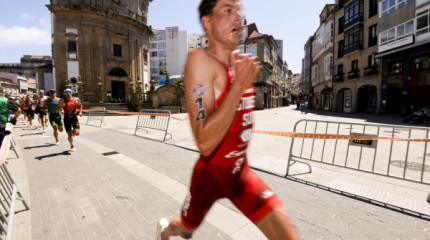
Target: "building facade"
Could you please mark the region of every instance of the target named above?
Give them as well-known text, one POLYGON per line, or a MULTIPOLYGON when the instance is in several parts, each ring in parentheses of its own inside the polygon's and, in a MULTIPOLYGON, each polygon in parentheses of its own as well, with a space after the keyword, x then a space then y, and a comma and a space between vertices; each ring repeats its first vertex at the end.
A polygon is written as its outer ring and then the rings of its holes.
POLYGON ((312 60, 312 46, 313 36, 310 36, 304 46, 304 52, 305 54, 303 59, 302 60, 302 74, 301 72, 302 80, 303 92, 304 96, 308 97, 309 102, 311 109, 313 106, 313 98, 314 94, 313 91, 311 78, 312 60))
POLYGON ((52 64, 55 89, 62 92, 66 85, 71 85, 76 93, 81 94, 84 102, 97 103, 102 103, 114 101, 131 102, 137 95, 138 100, 144 92, 149 91, 150 87, 149 39, 153 33, 148 24, 148 4, 153 0, 116 0, 112 1, 92 0, 51 0, 47 7, 51 11, 52 21, 52 50, 53 60, 52 64))
POLYGON ((382 65, 382 113, 405 114, 409 113, 410 106, 414 106, 416 110, 421 108, 430 103, 430 26, 429 22, 430 16, 430 0, 399 0, 395 1, 379 0, 379 16, 378 25, 379 29, 378 56, 382 65))
POLYGON ((336 0, 335 15, 335 42, 334 53, 335 63, 333 88, 334 100, 333 111, 344 112, 380 113, 381 109, 381 82, 380 65, 376 57, 378 50, 378 5, 377 0, 336 0))
POLYGON ((327 4, 320 14, 320 25, 313 37, 312 46, 312 52, 311 56, 312 60, 311 74, 311 78, 313 93, 312 105, 314 109, 327 110, 332 110, 332 99, 333 95, 332 91, 333 65, 333 54, 334 22, 334 4, 327 4))
POLYGON ((256 90, 256 109, 274 108, 282 106, 283 102, 283 80, 285 80, 286 73, 284 71, 284 64, 282 59, 278 55, 279 43, 282 42, 274 39, 272 35, 263 34, 259 33, 255 23, 248 24, 244 23, 242 30, 241 42, 237 49, 242 53, 247 53, 257 57, 263 68, 257 76, 254 83, 256 90))
POLYGON ((1 72, 5 72, 12 73, 24 76, 30 78, 35 77, 35 75, 32 68, 36 68, 42 66, 49 65, 53 62, 51 56, 45 55, 23 55, 20 60, 20 63, 0 63, 0 70, 1 72))
POLYGON ((150 40, 150 50, 151 72, 151 79, 158 81, 164 81, 163 75, 160 76, 160 71, 162 72, 167 71, 171 75, 182 75, 184 68, 188 51, 188 42, 187 31, 179 31, 178 27, 168 27, 164 30, 153 30, 154 36, 150 40))

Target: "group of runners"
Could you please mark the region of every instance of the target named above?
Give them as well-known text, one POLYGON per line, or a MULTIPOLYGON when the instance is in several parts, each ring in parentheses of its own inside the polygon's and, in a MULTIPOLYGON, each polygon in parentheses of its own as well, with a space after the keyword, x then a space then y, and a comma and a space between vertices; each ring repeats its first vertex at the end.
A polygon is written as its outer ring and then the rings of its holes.
POLYGON ((64 128, 68 136, 68 140, 71 146, 70 151, 75 152, 75 147, 73 143, 73 137, 80 135, 80 126, 77 115, 82 116, 83 107, 78 97, 72 97, 72 91, 69 87, 64 90, 64 95, 62 98, 58 98, 54 89, 48 90, 48 96, 46 96, 44 90, 40 90, 38 95, 33 101, 29 95, 20 101, 19 105, 24 115, 24 121, 26 118, 30 126, 33 126, 34 115, 38 115, 39 126, 41 129, 42 133, 45 133, 49 120, 49 122, 53 129, 53 135, 55 139, 55 145, 59 146, 58 132, 62 132, 64 128), (64 115, 64 122, 62 121, 62 114, 64 115))

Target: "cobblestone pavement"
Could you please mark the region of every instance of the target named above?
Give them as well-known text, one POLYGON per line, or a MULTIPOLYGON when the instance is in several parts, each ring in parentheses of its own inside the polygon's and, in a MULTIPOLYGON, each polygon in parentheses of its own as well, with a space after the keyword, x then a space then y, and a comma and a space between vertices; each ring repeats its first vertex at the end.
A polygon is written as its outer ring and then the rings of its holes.
MULTIPOLYGON (((157 220, 162 217, 172 218, 178 215, 187 190, 193 165, 198 156, 197 152, 179 146, 180 141, 167 144, 103 128, 82 125, 82 135, 75 138, 76 152, 70 153, 65 132, 60 134, 60 146, 55 146, 51 128, 42 135, 38 129, 32 129, 20 122, 14 130, 13 134, 19 149, 20 159, 11 150, 9 163, 11 171, 31 208, 29 211, 20 211, 16 214, 15 225, 15 239, 153 239, 157 220)), ((277 193, 286 204, 293 219, 303 239, 427 239, 430 234, 430 222, 426 220, 353 198, 345 196, 306 184, 279 177, 263 171, 255 171, 277 193)), ((266 239, 228 200, 221 200, 215 205, 202 225, 196 232, 193 239, 266 239)), ((173 135, 174 139, 190 138, 189 136, 173 135)), ((132 128, 135 121, 129 121, 132 128)))

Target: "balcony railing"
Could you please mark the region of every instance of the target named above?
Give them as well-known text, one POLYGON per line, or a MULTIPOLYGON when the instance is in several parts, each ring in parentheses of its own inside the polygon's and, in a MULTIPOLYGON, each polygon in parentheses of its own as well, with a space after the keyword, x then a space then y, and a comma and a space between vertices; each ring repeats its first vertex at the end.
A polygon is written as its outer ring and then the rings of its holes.
POLYGON ((364 76, 366 76, 377 75, 378 73, 378 66, 368 66, 370 67, 366 67, 364 70, 364 76))
POLYGON ((356 71, 352 71, 348 72, 348 79, 350 79, 359 78, 359 72, 361 71, 357 70, 354 70, 356 71))
POLYGON ((340 73, 339 73, 334 76, 334 80, 335 82, 339 82, 344 81, 344 73, 342 72, 340 73))

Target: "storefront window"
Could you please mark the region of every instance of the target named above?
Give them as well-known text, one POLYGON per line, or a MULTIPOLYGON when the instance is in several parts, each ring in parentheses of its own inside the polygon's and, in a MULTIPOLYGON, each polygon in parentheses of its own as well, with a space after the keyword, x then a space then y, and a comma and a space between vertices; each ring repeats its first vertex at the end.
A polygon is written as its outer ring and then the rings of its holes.
POLYGON ((430 70, 430 53, 426 53, 418 56, 413 57, 411 61, 411 68, 412 72, 422 71, 426 70, 430 70))
POLYGON ((396 60, 398 61, 393 61, 389 63, 389 75, 395 75, 402 74, 403 72, 403 64, 402 60, 396 60))

